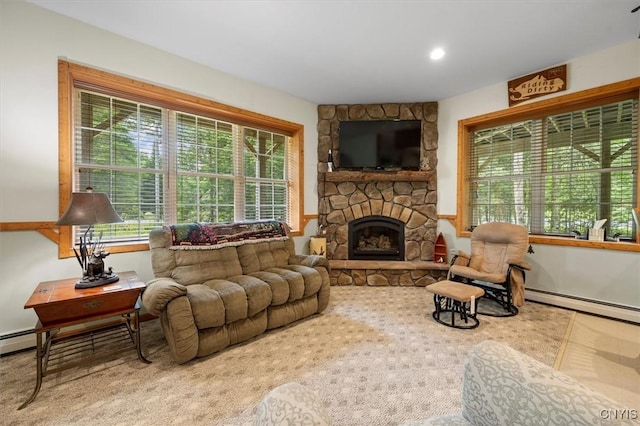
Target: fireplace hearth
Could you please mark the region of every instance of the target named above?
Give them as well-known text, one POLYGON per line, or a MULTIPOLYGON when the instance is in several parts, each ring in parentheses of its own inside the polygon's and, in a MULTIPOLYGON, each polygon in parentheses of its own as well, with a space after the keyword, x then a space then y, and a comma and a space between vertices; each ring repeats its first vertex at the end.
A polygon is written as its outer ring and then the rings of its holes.
POLYGON ((349 242, 348 260, 404 260, 404 223, 398 220, 389 217, 379 216, 368 216, 360 219, 354 220, 348 224, 349 242))

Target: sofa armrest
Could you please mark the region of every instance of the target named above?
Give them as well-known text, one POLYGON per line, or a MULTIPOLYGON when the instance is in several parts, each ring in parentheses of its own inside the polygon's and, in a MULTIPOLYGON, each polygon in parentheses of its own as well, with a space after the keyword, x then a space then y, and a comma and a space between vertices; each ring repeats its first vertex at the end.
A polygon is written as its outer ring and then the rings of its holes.
POLYGON ((142 302, 147 311, 155 316, 159 316, 161 312, 165 309, 167 304, 172 300, 176 298, 187 294, 187 290, 186 286, 180 284, 170 278, 157 278, 149 281, 145 290, 142 295, 142 302))
POLYGON ((599 425, 612 424, 611 419, 601 416, 602 410, 621 408, 626 408, 620 404, 589 388, 566 375, 510 347, 495 341, 486 340, 472 348, 465 362, 462 397, 463 402, 462 415, 473 424, 530 424, 599 425))
POLYGON ((328 271, 330 270, 329 261, 325 257, 318 255, 294 255, 289 258, 288 263, 291 265, 300 265, 307 266, 312 268, 317 267, 325 267, 328 271))

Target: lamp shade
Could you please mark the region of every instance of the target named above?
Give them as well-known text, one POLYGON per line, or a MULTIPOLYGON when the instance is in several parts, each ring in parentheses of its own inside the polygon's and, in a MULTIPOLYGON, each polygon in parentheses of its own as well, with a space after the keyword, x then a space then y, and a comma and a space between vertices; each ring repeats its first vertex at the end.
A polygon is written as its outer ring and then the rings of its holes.
POLYGON ((100 193, 87 192, 85 193, 72 193, 72 197, 68 207, 62 216, 56 223, 56 225, 88 225, 112 223, 123 222, 122 218, 117 214, 110 202, 106 194, 100 193))

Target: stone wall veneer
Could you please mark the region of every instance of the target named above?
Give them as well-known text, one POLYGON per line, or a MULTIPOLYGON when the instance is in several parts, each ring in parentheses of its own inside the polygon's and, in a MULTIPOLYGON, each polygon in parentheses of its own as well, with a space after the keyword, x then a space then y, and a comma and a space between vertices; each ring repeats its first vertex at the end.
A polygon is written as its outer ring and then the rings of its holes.
POLYGON ((318 152, 318 165, 319 223, 327 234, 327 258, 336 260, 348 259, 348 222, 365 216, 378 215, 390 217, 405 222, 405 261, 431 261, 437 233, 437 189, 436 174, 438 141, 437 122, 437 102, 406 104, 389 103, 365 105, 322 105, 318 107, 318 131, 319 135, 318 152), (345 173, 346 180, 336 179, 327 180, 327 161, 329 149, 333 152, 334 164, 339 168, 339 122, 347 120, 377 120, 381 119, 422 120, 422 137, 420 171, 429 172, 430 179, 423 181, 403 180, 402 173, 387 172, 390 176, 383 181, 364 178, 349 180, 350 175, 345 173))

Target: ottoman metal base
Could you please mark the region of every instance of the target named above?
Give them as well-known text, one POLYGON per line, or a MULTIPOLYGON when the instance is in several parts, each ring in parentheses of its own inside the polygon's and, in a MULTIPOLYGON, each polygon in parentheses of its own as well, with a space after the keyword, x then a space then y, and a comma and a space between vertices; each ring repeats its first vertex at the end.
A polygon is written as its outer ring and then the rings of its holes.
POLYGON ((477 300, 484 295, 484 290, 481 288, 461 283, 445 280, 430 285, 425 288, 434 295, 434 300, 435 310, 432 315, 437 322, 446 326, 462 329, 472 329, 478 327, 479 321, 476 316, 477 300), (460 318, 460 323, 456 323, 456 315, 460 318))

